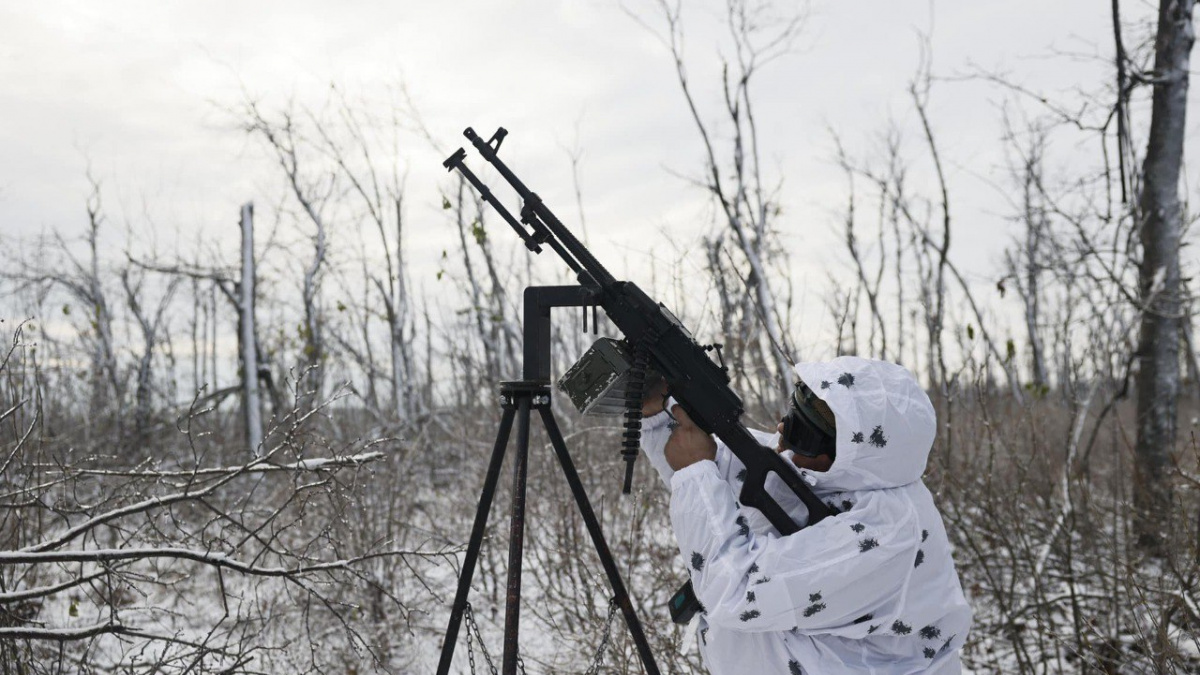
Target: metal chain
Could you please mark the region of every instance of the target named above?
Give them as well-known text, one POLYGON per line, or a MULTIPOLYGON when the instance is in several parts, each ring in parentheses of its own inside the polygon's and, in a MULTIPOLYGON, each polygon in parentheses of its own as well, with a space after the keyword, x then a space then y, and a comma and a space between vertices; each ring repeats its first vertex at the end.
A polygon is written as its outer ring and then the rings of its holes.
MULTIPOLYGON (((473 642, 477 640, 491 675, 497 675, 498 671, 485 645, 482 634, 475 620, 471 604, 467 602, 463 611, 468 624, 467 637, 467 649, 470 672, 475 675, 477 670, 474 654, 473 642)), ((604 652, 610 647, 612 626, 618 610, 617 600, 614 596, 609 603, 609 610, 602 637, 592 661, 584 675, 595 675, 602 664, 604 652)), ((521 656, 518 652, 516 659, 518 668, 522 675, 527 675, 526 668, 521 656)))
POLYGON ((475 620, 471 604, 466 602, 464 613, 468 623, 467 640, 467 644, 468 658, 472 675, 476 674, 476 667, 474 656, 472 641, 472 632, 475 636, 479 643, 480 649, 487 663, 491 675, 497 675, 498 672, 484 642, 483 637, 475 620))
POLYGON ((476 671, 476 666, 474 656, 472 635, 470 629, 468 628, 466 639, 467 643, 467 651, 471 675, 475 675, 476 671))
POLYGON ((602 664, 604 653, 610 646, 612 626, 618 610, 617 598, 613 597, 609 603, 609 610, 602 637, 592 661, 584 675, 595 675, 602 664))

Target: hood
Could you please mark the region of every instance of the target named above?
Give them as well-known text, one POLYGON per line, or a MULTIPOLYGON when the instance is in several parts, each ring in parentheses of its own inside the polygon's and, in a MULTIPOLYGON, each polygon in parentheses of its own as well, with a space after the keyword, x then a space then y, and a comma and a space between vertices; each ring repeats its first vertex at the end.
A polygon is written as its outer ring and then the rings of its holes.
POLYGON ((881 361, 849 356, 843 356, 827 362, 797 364, 794 371, 832 410, 836 419, 836 458, 830 470, 824 473, 810 473, 821 490, 857 490, 896 487, 916 481, 923 475, 936 430, 936 416, 930 399, 912 374, 902 366, 881 361))

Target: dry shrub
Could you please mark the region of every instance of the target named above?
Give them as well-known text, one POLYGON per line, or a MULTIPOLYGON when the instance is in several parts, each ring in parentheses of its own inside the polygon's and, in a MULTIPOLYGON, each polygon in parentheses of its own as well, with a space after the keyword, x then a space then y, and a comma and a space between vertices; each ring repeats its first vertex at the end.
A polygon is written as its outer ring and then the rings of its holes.
POLYGON ((1165 558, 1151 558, 1135 546, 1130 509, 1133 451, 1133 403, 1119 400, 1105 419, 1097 419, 1096 408, 1082 412, 1077 401, 1057 394, 1036 396, 1025 406, 1014 405, 1009 397, 987 394, 981 386, 967 396, 937 400, 942 419, 953 418, 953 429, 943 429, 937 440, 929 478, 946 520, 962 582, 975 611, 975 625, 963 655, 966 665, 979 673, 1200 673, 1200 645, 1197 641, 1197 581, 1200 570, 1196 515, 1200 507, 1195 488, 1187 488, 1187 477, 1196 475, 1195 445, 1179 456, 1175 510, 1163 529, 1169 541, 1165 558), (1079 441, 1072 452, 1073 429, 1080 424, 1079 441))

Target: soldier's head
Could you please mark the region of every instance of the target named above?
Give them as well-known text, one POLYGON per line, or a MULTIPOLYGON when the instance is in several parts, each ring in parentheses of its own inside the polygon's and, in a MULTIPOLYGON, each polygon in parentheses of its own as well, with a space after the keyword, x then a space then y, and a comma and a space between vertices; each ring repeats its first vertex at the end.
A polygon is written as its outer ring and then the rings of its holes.
POLYGON ((836 458, 836 419, 830 407, 801 380, 797 380, 790 399, 788 411, 778 426, 780 437, 778 451, 793 450, 792 462, 798 467, 815 471, 828 471, 836 458))

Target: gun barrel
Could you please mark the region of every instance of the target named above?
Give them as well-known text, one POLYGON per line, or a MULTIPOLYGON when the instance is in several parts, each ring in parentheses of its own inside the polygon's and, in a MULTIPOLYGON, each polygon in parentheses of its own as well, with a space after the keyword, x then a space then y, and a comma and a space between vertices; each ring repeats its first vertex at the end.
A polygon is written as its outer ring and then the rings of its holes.
MULTIPOLYGON (((529 190, 498 156, 496 149, 492 147, 488 141, 484 141, 472 128, 468 127, 464 133, 484 158, 497 169, 500 174, 514 189, 523 200, 522 221, 537 229, 539 226, 547 229, 581 266, 596 286, 602 289, 610 287, 616 280, 604 267, 553 213, 536 194, 529 190)), ((500 128, 496 134, 497 146, 507 132, 500 128)), ((576 273, 580 275, 580 269, 575 269, 576 273)))
POLYGON ((463 176, 475 189, 485 201, 491 205, 512 227, 522 239, 528 249, 536 253, 541 253, 541 248, 536 237, 529 234, 494 195, 490 190, 463 162, 465 155, 465 150, 461 148, 443 163, 449 170, 458 169, 463 176))

